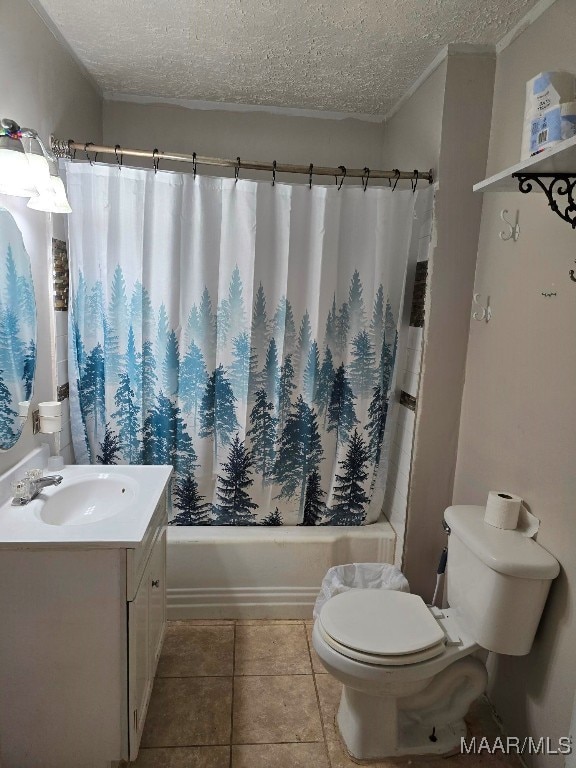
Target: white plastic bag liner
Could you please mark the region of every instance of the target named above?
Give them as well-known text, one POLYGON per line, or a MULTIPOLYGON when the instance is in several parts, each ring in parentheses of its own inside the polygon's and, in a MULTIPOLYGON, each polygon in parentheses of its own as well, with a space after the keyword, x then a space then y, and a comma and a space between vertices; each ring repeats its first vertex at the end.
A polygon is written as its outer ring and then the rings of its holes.
POLYGON ((316 619, 323 605, 332 597, 340 593, 355 589, 385 589, 406 592, 410 592, 409 583, 398 567, 389 564, 375 563, 353 563, 331 567, 323 579, 320 591, 315 603, 313 614, 314 619, 316 619))

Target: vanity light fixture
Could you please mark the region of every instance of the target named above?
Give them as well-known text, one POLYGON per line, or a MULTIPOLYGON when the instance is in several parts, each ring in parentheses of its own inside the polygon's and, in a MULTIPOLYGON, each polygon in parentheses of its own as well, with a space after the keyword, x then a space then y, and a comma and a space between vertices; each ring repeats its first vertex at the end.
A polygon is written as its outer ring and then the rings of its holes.
POLYGON ((28 207, 40 211, 60 213, 70 213, 71 209, 67 199, 63 183, 58 174, 57 158, 46 147, 35 130, 21 127, 13 121, 5 118, 0 121, 0 192, 7 194, 30 197, 28 207))

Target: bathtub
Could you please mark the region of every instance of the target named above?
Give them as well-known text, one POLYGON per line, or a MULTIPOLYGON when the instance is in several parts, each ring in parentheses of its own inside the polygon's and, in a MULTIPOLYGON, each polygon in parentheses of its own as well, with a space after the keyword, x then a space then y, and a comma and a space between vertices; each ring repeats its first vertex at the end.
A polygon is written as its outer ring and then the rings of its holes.
POLYGON ((168 527, 167 540, 167 619, 312 619, 312 611, 322 578, 331 566, 352 562, 394 562, 395 534, 387 520, 383 519, 375 523, 360 527, 220 527, 168 527))

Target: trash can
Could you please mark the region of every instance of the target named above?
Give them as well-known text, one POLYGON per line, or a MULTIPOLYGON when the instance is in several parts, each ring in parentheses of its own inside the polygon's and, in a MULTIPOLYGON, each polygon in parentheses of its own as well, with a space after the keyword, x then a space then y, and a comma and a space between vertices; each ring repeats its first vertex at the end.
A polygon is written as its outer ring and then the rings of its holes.
POLYGON ((334 595, 354 589, 385 589, 406 592, 410 592, 408 581, 399 569, 391 564, 373 563, 353 563, 331 567, 323 579, 320 591, 315 603, 313 614, 314 619, 316 619, 323 605, 334 595))

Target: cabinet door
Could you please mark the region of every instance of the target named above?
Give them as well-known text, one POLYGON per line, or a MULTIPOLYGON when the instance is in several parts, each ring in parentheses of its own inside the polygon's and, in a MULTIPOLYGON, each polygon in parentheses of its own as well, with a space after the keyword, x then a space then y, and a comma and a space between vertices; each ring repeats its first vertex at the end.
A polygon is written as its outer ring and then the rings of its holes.
POLYGON ((134 599, 128 605, 129 669, 129 698, 130 760, 135 760, 137 756, 157 664, 161 649, 165 625, 166 599, 166 532, 164 528, 154 544, 134 599))
POLYGON ((129 692, 128 703, 130 760, 134 760, 137 755, 145 719, 148 700, 152 683, 150 675, 149 640, 149 591, 147 582, 144 578, 133 600, 128 605, 129 678, 128 682, 129 692))
POLYGON ((148 567, 149 601, 149 651, 150 677, 154 677, 158 660, 161 650, 166 618, 166 531, 164 530, 157 540, 152 551, 148 567))

